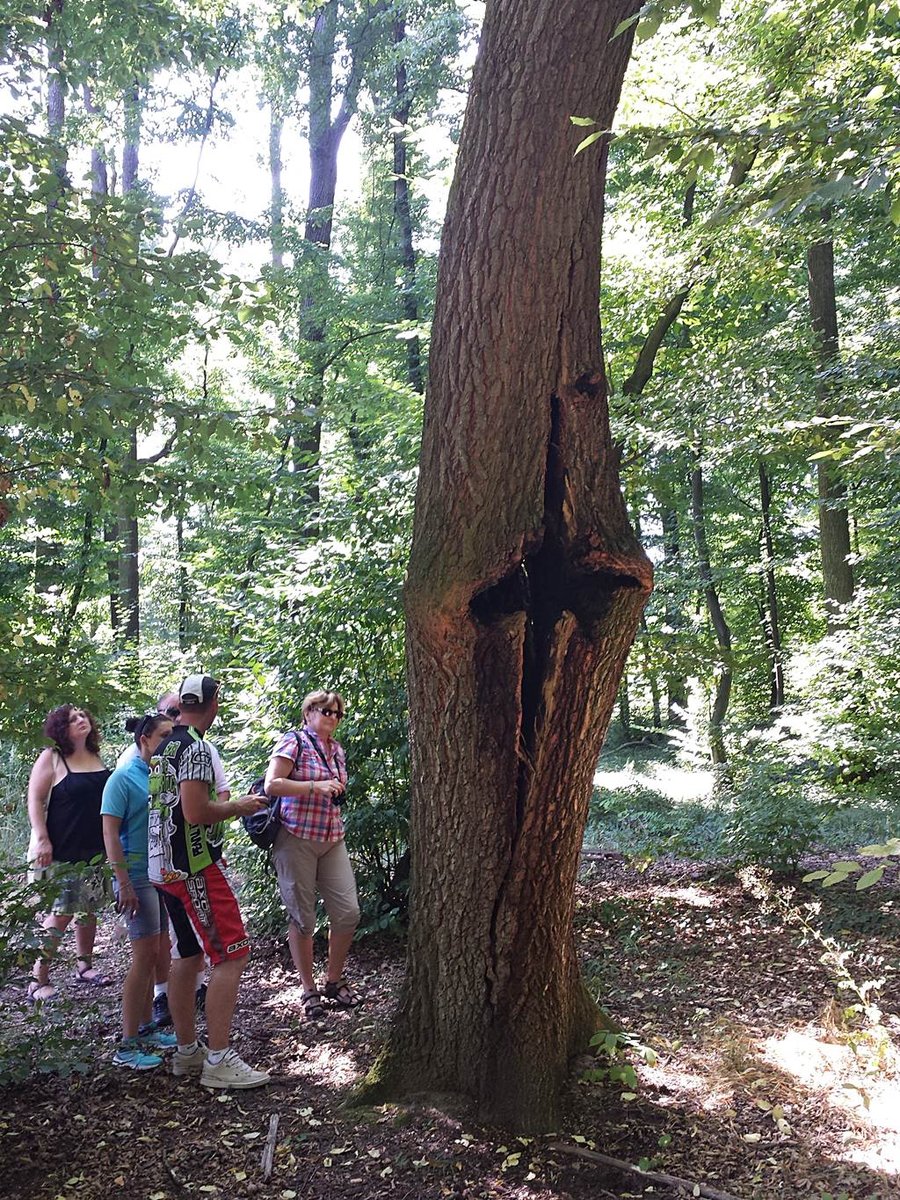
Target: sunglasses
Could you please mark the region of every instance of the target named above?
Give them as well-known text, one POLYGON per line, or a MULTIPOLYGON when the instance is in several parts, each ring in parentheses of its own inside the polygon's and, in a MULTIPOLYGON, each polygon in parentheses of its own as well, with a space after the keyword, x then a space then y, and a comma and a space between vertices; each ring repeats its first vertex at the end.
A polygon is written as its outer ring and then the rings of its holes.
POLYGON ((329 708, 318 708, 317 711, 322 715, 328 717, 335 717, 338 719, 342 718, 343 714, 340 710, 329 708))

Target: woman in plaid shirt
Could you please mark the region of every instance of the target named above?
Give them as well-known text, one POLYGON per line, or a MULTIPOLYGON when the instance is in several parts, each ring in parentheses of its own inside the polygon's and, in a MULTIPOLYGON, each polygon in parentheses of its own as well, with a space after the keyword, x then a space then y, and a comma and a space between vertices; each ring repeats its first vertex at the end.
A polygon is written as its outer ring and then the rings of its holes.
POLYGON ((343 967, 360 916, 354 876, 345 844, 341 807, 347 781, 344 750, 333 736, 344 712, 344 701, 338 693, 321 690, 306 695, 302 705, 304 728, 284 734, 272 752, 264 784, 268 796, 281 796, 281 825, 272 850, 281 897, 290 917, 289 947, 303 986, 302 1002, 308 1020, 324 1016, 323 996, 340 1008, 353 1008, 358 1002, 343 976, 343 967), (314 980, 313 940, 317 889, 322 896, 329 921, 328 968, 324 988, 320 992, 314 980))

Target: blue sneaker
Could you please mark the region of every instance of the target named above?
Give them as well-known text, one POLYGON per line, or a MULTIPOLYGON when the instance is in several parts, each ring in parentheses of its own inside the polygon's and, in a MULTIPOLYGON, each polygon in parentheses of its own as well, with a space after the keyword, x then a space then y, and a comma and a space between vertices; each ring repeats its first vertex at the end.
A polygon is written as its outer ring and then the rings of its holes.
POLYGON ((112 1059, 113 1065, 142 1071, 153 1069, 163 1064, 163 1058, 157 1055, 144 1053, 132 1039, 121 1042, 112 1059))
POLYGON ((162 1032, 156 1028, 154 1021, 140 1026, 138 1033, 138 1040, 141 1045, 156 1048, 171 1048, 177 1045, 177 1035, 162 1032))

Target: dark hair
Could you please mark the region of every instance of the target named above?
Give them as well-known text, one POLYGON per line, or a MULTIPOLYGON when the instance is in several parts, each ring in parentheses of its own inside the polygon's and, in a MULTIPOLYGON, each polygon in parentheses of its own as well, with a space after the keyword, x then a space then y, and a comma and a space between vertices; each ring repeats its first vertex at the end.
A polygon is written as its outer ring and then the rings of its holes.
POLYGON ((52 741, 63 756, 70 755, 75 751, 69 733, 69 722, 72 711, 83 711, 89 720, 91 728, 86 740, 86 749, 95 754, 99 752, 100 734, 95 718, 87 709, 77 709, 73 704, 65 704, 56 708, 49 713, 43 725, 43 731, 46 737, 52 741))
POLYGON ((138 717, 128 718, 125 723, 125 729, 133 734, 135 743, 139 748, 142 737, 150 737, 162 723, 171 723, 172 719, 167 713, 151 712, 138 717))

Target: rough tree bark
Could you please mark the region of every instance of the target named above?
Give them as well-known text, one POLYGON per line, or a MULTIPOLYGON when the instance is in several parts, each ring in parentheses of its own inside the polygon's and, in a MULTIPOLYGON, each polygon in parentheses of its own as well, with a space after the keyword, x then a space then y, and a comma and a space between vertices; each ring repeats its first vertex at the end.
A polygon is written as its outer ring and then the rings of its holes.
POLYGON ((405 596, 411 721, 413 885, 407 980, 391 1041, 374 1072, 369 1095, 419 1091, 466 1093, 475 1099, 480 1117, 521 1130, 551 1129, 557 1121, 557 1093, 571 1054, 584 1045, 599 1016, 580 978, 573 931, 574 888, 593 775, 626 657, 651 584, 651 568, 628 523, 609 434, 598 312, 605 153, 573 155, 578 136, 568 117, 587 113, 609 128, 631 48, 628 34, 611 41, 616 24, 636 10, 636 0, 496 0, 488 4, 443 236, 412 552, 405 596))
MULTIPOLYGON (((851 543, 845 485, 838 466, 829 459, 820 459, 817 464, 819 531, 827 627, 830 633, 842 627, 844 607, 854 599, 854 580, 850 561, 851 543)), ((840 364, 834 269, 833 242, 823 239, 809 246, 807 257, 810 316, 815 338, 818 369, 816 391, 820 416, 834 416, 835 376, 840 364)))

